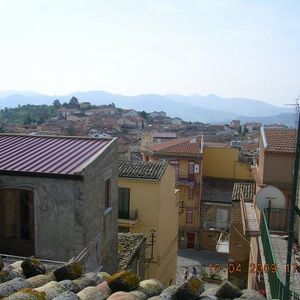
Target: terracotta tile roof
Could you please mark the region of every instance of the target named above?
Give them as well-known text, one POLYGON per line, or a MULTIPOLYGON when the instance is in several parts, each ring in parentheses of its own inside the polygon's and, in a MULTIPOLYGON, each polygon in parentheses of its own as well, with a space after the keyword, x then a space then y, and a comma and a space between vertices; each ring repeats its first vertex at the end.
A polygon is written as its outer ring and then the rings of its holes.
POLYGON ((102 152, 113 139, 98 139, 73 137, 51 136, 8 135, 0 134, 0 171, 11 172, 26 172, 44 174, 51 174, 74 175, 88 161, 102 152))
MULTIPOLYGON (((151 299, 155 298, 170 299, 198 299, 207 287, 198 276, 193 276, 179 284, 168 287, 157 279, 150 279, 142 280, 135 274, 136 270, 128 271, 121 271, 111 275, 105 272, 96 272, 96 271, 85 273, 79 262, 71 262, 58 267, 52 272, 46 269, 46 274, 32 275, 26 277, 22 269, 23 259, 12 264, 5 264, 1 273, 0 288, 0 297, 7 300, 18 299, 36 300, 39 299, 50 299, 57 300, 76 299, 80 300, 89 299, 151 299)), ((224 290, 218 283, 217 290, 209 291, 209 295, 213 297, 216 292, 224 290)))
POLYGON ((148 149, 154 152, 159 153, 168 153, 189 154, 201 154, 201 138, 199 137, 192 137, 190 138, 185 138, 172 140, 162 143, 158 144, 154 144, 148 147, 148 149))
POLYGON ((118 233, 118 270, 127 270, 132 260, 140 250, 140 249, 146 241, 146 237, 143 234, 139 233, 118 233))
POLYGON ((129 178, 146 179, 150 179, 159 180, 163 174, 167 166, 167 162, 156 162, 136 161, 119 161, 119 177, 129 178))
POLYGON ((244 200, 249 199, 253 199, 254 193, 254 184, 252 183, 235 183, 233 189, 232 196, 232 200, 236 200, 239 201, 242 197, 244 200))
POLYGON ((267 151, 286 153, 293 153, 295 152, 296 144, 296 132, 298 132, 294 129, 284 128, 263 128, 262 126, 262 136, 265 149, 267 151))

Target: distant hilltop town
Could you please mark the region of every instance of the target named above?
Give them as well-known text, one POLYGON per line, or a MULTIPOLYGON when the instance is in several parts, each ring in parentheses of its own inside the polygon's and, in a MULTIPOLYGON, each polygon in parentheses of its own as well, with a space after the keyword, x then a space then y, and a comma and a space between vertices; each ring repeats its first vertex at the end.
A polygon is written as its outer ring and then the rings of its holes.
MULTIPOLYGON (((58 135, 85 136, 99 138, 105 138, 118 137, 120 159, 135 159, 140 158, 140 144, 144 133, 153 133, 154 142, 159 142, 176 137, 176 138, 199 135, 203 134, 205 141, 210 142, 227 142, 236 146, 242 144, 257 143, 258 132, 262 123, 252 122, 242 123, 238 120, 233 120, 228 124, 207 124, 199 122, 187 122, 177 117, 171 118, 163 111, 157 111, 149 112, 118 108, 113 104, 96 106, 88 102, 80 102, 77 98, 73 97, 68 102, 62 103, 57 99, 53 101, 53 105, 26 105, 15 108, 5 108, 0 111, 0 132, 5 133, 14 133, 36 135, 58 135)), ((287 127, 282 124, 268 124, 270 127, 287 127)))

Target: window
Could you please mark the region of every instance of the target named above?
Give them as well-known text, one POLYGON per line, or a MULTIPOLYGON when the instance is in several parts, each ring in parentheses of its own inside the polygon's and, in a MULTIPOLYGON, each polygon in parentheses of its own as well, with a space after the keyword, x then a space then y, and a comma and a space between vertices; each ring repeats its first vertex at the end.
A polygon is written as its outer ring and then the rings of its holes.
POLYGON ((193 186, 189 186, 188 198, 191 199, 193 199, 194 193, 194 187, 193 186))
POLYGON ((169 161, 169 164, 173 166, 174 166, 175 170, 175 179, 178 180, 179 176, 179 162, 177 161, 169 161))
POLYGON ((189 224, 193 224, 193 209, 187 209, 186 214, 186 223, 189 224))
POLYGON ((188 165, 188 173, 189 175, 193 175, 194 173, 194 162, 189 162, 188 165))
POLYGON ((110 202, 110 179, 107 179, 105 182, 105 209, 109 208, 111 203, 110 202))
POLYGON ((216 213, 216 227, 219 228, 227 228, 228 226, 228 210, 226 209, 217 208, 216 213))
POLYGON ((130 189, 128 188, 119 188, 118 197, 118 217, 124 219, 129 219, 130 215, 130 189))

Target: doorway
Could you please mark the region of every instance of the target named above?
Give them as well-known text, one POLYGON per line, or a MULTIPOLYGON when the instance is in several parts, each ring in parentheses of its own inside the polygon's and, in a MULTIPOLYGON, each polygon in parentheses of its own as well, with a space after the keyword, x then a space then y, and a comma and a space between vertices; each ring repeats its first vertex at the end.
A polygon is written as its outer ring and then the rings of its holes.
POLYGON ((0 189, 0 253, 23 256, 30 256, 35 254, 34 231, 34 195, 33 191, 17 189, 0 189))
POLYGON ((195 233, 187 233, 187 248, 194 248, 195 244, 195 233))

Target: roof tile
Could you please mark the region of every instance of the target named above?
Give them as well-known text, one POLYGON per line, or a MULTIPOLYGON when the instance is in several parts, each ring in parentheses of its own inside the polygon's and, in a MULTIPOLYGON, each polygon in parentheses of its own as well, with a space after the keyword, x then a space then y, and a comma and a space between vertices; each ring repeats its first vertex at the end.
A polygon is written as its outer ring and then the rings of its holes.
POLYGON ((287 153, 294 153, 296 148, 296 135, 297 131, 295 129, 283 128, 263 128, 264 132, 267 146, 266 151, 278 152, 287 153))
POLYGON ((185 138, 172 140, 159 144, 154 144, 148 147, 149 150, 160 153, 170 153, 191 154, 201 154, 201 138, 199 137, 193 137, 191 138, 185 138))
POLYGON ((159 180, 163 174, 167 166, 167 162, 155 162, 135 161, 119 161, 119 177, 131 178, 146 179, 150 179, 159 180))
POLYGON ((243 196, 243 198, 244 200, 249 199, 253 199, 254 193, 254 184, 252 183, 235 183, 233 189, 232 196, 232 200, 235 200, 240 201, 243 196))

